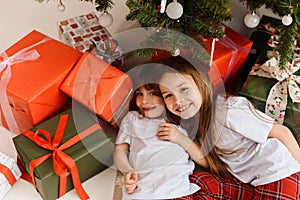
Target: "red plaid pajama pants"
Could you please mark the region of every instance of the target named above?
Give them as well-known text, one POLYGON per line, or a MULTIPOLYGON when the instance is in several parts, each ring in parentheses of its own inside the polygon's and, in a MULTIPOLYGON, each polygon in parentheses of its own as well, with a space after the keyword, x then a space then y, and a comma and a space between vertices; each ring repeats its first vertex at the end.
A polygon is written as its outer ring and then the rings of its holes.
POLYGON ((216 177, 207 172, 196 172, 190 176, 190 181, 198 185, 201 189, 195 193, 194 193, 192 197, 182 197, 186 200, 251 200, 300 200, 300 172, 294 174, 288 177, 272 183, 260 186, 255 187, 249 184, 246 184, 241 182, 235 178, 227 179, 216 177))

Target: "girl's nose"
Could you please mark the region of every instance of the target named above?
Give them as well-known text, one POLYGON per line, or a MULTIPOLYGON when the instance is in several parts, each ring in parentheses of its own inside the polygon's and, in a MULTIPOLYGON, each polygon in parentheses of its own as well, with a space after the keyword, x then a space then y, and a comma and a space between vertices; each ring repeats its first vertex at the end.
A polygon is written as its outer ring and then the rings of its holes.
POLYGON ((149 97, 146 95, 144 95, 142 99, 142 103, 143 101, 144 103, 149 101, 149 97))
POLYGON ((174 103, 179 105, 179 103, 180 105, 182 101, 182 97, 178 95, 175 95, 174 98, 174 103))

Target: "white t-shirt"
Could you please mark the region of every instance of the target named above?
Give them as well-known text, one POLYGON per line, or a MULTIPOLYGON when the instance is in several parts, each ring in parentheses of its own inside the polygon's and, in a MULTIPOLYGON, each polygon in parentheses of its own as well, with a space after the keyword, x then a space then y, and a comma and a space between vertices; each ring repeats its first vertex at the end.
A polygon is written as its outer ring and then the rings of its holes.
MULTIPOLYGON (((124 118, 121 123, 119 132, 116 140, 116 144, 126 143, 130 144, 129 161, 132 167, 138 172, 139 176, 138 186, 133 194, 127 194, 123 186, 123 199, 169 199, 183 196, 191 194, 200 189, 198 185, 190 183, 189 176, 193 172, 194 164, 185 150, 177 144, 171 142, 158 139, 156 135, 160 124, 166 120, 162 119, 157 119, 139 118, 138 112, 134 111, 130 111, 124 118)), ((178 127, 181 132, 187 135, 186 131, 182 128, 178 127)))
POLYGON ((222 149, 231 150, 239 150, 235 153, 226 153, 221 155, 221 157, 228 165, 232 174, 243 182, 250 183, 255 186, 273 182, 289 176, 300 171, 300 165, 294 158, 288 150, 285 145, 275 138, 268 138, 269 133, 274 124, 274 120, 265 114, 255 109, 245 97, 229 97, 226 101, 226 98, 220 96, 217 98, 216 109, 216 127, 217 132, 216 134, 217 142, 216 146, 222 149), (252 108, 249 107, 250 104, 252 108))

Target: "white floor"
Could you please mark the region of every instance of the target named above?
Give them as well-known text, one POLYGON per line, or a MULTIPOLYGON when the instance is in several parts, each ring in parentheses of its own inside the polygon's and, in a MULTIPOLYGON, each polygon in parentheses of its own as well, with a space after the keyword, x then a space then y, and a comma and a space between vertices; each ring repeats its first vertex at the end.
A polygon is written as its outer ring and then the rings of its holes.
MULTIPOLYGON (((113 167, 108 168, 97 175, 93 177, 86 181, 82 184, 86 191, 90 197, 90 200, 112 200, 113 198, 114 184, 116 172, 114 165, 113 167)), ((37 192, 32 184, 26 181, 19 179, 8 192, 2 200, 42 200, 41 196, 37 192)), ((13 144, 11 132, 7 131, 6 129, 0 126, 0 152, 4 153, 13 158, 16 158, 16 151, 13 144)), ((62 196, 59 200, 77 200, 79 199, 75 191, 76 190, 71 190, 71 191, 62 196)))
MULTIPOLYGON (((90 197, 90 200, 113 200, 114 179, 116 170, 112 168, 108 168, 102 172, 83 183, 83 186, 90 197)), ((21 179, 11 188, 7 194, 2 200, 20 200, 18 199, 27 200, 42 200, 41 196, 37 193, 32 184, 25 181, 21 179)), ((75 191, 76 190, 71 190, 71 191, 62 196, 59 200, 77 200, 79 199, 75 191)))

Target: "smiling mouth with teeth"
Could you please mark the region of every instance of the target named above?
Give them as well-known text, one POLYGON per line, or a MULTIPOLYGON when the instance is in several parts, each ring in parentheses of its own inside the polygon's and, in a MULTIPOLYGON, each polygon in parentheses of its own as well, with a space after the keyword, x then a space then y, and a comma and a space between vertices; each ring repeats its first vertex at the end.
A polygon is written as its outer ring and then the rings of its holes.
POLYGON ((156 108, 156 106, 152 106, 152 107, 143 108, 144 111, 148 111, 152 110, 156 108))
POLYGON ((178 108, 177 107, 177 111, 182 112, 186 110, 190 107, 191 104, 187 104, 187 105, 182 106, 178 108))

